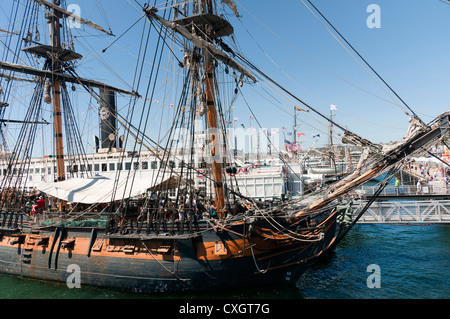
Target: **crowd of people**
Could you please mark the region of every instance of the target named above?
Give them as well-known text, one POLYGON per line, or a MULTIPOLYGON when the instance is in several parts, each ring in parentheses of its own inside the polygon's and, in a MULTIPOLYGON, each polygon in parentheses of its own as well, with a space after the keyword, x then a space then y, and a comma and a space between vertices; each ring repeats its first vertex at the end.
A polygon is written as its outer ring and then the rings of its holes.
POLYGON ((431 164, 410 163, 406 165, 406 169, 415 174, 422 176, 424 181, 429 182, 435 180, 441 180, 445 181, 446 185, 450 185, 450 168, 444 168, 443 165, 431 164))
MULTIPOLYGON (((403 169, 408 171, 421 178, 417 180, 416 187, 416 194, 421 196, 424 192, 424 186, 428 183, 435 181, 440 181, 444 182, 447 188, 450 184, 450 168, 445 166, 438 163, 434 164, 426 163, 425 164, 412 162, 414 163, 408 163, 404 165, 403 169)), ((398 190, 400 182, 396 181, 396 190, 398 190)))

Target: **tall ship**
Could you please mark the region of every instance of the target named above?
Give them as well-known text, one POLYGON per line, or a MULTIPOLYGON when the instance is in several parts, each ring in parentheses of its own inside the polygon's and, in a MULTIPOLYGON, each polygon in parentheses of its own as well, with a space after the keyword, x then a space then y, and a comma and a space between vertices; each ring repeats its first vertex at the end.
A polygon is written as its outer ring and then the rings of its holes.
POLYGON ((67 29, 68 18, 107 34, 111 32, 68 11, 65 1, 28 0, 16 2, 27 9, 19 34, 12 28, 6 33, 20 38, 20 53, 39 63, 35 67, 24 64, 18 53, 9 61, 0 61, 2 81, 2 121, 13 121, 5 116, 13 81, 27 80, 34 85, 25 118, 16 120, 22 125, 17 141, 10 150, 4 148, 0 205, 0 269, 2 273, 51 281, 67 282, 73 279, 71 269, 79 269, 80 285, 118 288, 140 292, 195 291, 224 289, 281 283, 294 284, 312 263, 331 254, 368 206, 359 211, 352 211, 351 191, 386 171, 386 181, 406 157, 422 151, 448 134, 449 112, 444 113, 426 125, 415 114, 411 115, 410 126, 403 140, 386 148, 369 141, 328 118, 285 89, 287 94, 343 131, 343 143, 360 146, 365 150, 355 168, 320 192, 294 198, 258 200, 244 192, 236 177, 239 173, 226 127, 229 96, 238 98, 242 88, 264 80, 279 85, 230 45, 234 30, 223 12, 239 15, 232 0, 217 2, 210 0, 176 1, 157 6, 138 5, 147 26, 139 39, 142 49, 138 54, 146 52, 147 32, 156 32, 156 47, 151 58, 155 67, 143 76, 136 68, 136 82, 128 90, 78 76, 76 65, 82 56, 76 52, 67 29), (84 90, 96 101, 101 119, 97 157, 103 157, 99 163, 90 162, 84 149, 69 93, 71 87, 84 90), (152 108, 147 104, 138 115, 138 105, 154 99, 154 91, 161 78, 166 90, 173 89, 166 75, 178 77, 173 116, 169 124, 161 122, 161 128, 147 127, 152 108), (46 104, 52 108, 54 152, 43 172, 33 156, 37 133, 46 104), (43 11, 50 31, 48 45, 34 35, 34 17, 43 11), (169 54, 179 71, 162 73, 156 65, 164 54, 169 54), (52 211, 29 206, 30 201, 52 198, 52 211), (126 115, 118 111, 116 93, 128 99, 126 115), (202 132, 206 140, 200 153, 196 152, 198 132, 202 132), (156 140, 149 131, 157 132, 166 137, 156 140), (120 126, 125 133, 119 136, 116 129, 120 126), (104 171, 103 175, 96 176, 95 171, 104 171), (30 188, 30 175, 34 184, 30 188))

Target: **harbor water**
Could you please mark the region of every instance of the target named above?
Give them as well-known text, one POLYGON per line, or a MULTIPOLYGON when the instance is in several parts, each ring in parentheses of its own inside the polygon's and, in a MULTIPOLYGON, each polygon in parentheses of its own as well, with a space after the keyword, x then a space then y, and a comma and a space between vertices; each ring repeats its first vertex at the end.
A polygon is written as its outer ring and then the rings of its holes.
POLYGON ((274 286, 245 289, 241 290, 205 293, 143 294, 85 287, 69 289, 66 285, 0 275, 0 299, 181 299, 185 300, 206 299, 317 299, 446 299, 450 297, 450 287, 448 279, 450 275, 450 227, 446 225, 385 225, 381 224, 365 225, 357 224, 340 244, 331 258, 317 265, 303 276, 295 286, 274 286))

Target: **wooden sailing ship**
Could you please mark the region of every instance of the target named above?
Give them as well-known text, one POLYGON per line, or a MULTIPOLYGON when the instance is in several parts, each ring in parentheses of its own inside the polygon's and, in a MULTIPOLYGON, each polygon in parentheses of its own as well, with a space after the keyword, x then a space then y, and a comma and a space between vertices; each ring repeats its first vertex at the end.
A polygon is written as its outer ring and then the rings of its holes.
MULTIPOLYGON (((118 188, 119 181, 133 184, 132 174, 111 184, 110 199, 100 203, 106 205, 102 212, 92 215, 87 211, 59 214, 45 222, 31 219, 23 209, 26 196, 13 173, 15 165, 25 165, 31 156, 26 148, 24 157, 16 147, 9 160, 10 170, 2 183, 0 224, 0 272, 45 280, 67 282, 72 264, 79 266, 81 285, 121 288, 141 292, 222 289, 274 283, 295 283, 309 265, 332 251, 356 221, 347 221, 352 213, 349 192, 375 176, 396 167, 401 160, 441 138, 448 132, 449 113, 444 113, 428 126, 413 118, 407 137, 390 150, 384 149, 344 129, 344 141, 365 147, 369 156, 362 158, 356 171, 331 186, 324 196, 307 196, 301 199, 266 203, 242 196, 233 181, 233 168, 222 151, 223 145, 219 140, 224 131, 216 76, 219 63, 224 70, 233 69, 237 87, 246 82, 252 83, 264 75, 248 63, 221 40, 233 33, 233 28, 225 19, 215 13, 215 3, 211 0, 193 1, 190 13, 185 2, 170 7, 170 20, 161 16, 156 8, 143 5, 143 15, 158 31, 163 41, 172 36, 182 43, 184 56, 180 63, 185 81, 173 127, 183 127, 194 133, 193 120, 197 114, 203 117, 210 143, 208 167, 212 174, 208 177, 213 188, 211 203, 207 205, 208 195, 193 187, 195 177, 199 172, 193 161, 186 161, 178 171, 168 165, 170 159, 180 155, 171 153, 169 144, 150 148, 161 161, 160 175, 152 181, 136 206, 130 196, 130 188, 118 188)), ((37 76, 36 101, 43 98, 46 83, 51 84, 57 175, 56 185, 66 180, 62 123, 61 98, 68 82, 81 85, 96 98, 103 110, 125 126, 140 148, 151 140, 143 131, 115 113, 108 102, 108 94, 115 92, 138 99, 139 93, 123 90, 96 81, 79 78, 69 62, 82 56, 60 45, 60 20, 70 15, 60 5, 59 1, 35 0, 37 4, 45 6, 51 31, 51 44, 28 47, 23 51, 44 58, 46 62, 43 70, 8 62, 0 62, 0 69, 37 76), (92 88, 99 88, 104 94, 96 94, 92 88)), ((30 110, 30 115, 24 121, 24 139, 33 137, 26 133, 30 124, 38 125, 39 110, 30 110)), ((107 32, 91 22, 83 20, 87 24, 107 32)))

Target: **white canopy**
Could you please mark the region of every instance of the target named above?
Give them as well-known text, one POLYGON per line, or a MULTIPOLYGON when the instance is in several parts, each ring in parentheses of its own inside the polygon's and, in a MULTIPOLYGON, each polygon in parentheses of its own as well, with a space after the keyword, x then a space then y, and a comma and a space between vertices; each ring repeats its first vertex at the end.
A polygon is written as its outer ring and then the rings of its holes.
POLYGON ((36 188, 42 192, 54 197, 67 201, 72 202, 89 204, 98 203, 106 203, 111 201, 113 191, 116 187, 115 195, 113 200, 120 200, 124 198, 130 198, 145 193, 152 183, 151 179, 141 178, 130 179, 122 178, 116 183, 114 179, 102 176, 94 176, 96 177, 82 178, 72 178, 64 181, 51 183, 40 183, 36 188))

